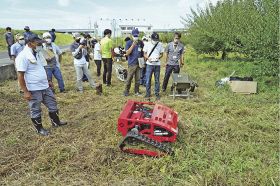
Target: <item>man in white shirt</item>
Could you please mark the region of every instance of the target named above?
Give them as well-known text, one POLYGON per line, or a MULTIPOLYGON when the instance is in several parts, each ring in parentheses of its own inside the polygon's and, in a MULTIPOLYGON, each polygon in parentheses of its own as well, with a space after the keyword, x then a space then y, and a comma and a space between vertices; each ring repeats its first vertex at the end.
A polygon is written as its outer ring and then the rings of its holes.
POLYGON ((16 68, 18 72, 18 80, 21 88, 24 93, 24 97, 28 102, 30 110, 31 115, 31 119, 35 128, 40 135, 46 136, 50 133, 47 130, 43 128, 42 124, 41 113, 41 102, 48 108, 52 124, 55 128, 56 127, 68 124, 59 120, 58 113, 58 109, 56 100, 54 95, 50 87, 52 86, 52 82, 48 81, 46 71, 44 67, 46 65, 46 61, 41 53, 43 40, 40 39, 37 35, 32 33, 26 37, 27 44, 24 48, 22 52, 17 56, 16 61, 16 68))
POLYGON ((97 67, 97 76, 100 77, 101 73, 102 60, 101 51, 100 39, 98 38, 93 40, 92 39, 93 50, 94 56, 94 60, 97 67))
POLYGON ((160 80, 159 82, 160 74, 160 63, 161 65, 160 59, 163 55, 164 49, 161 42, 159 42, 159 36, 158 34, 154 32, 151 36, 151 42, 146 43, 143 50, 144 52, 144 57, 147 59, 146 64, 146 93, 145 98, 146 98, 150 99, 151 93, 151 81, 152 75, 154 72, 155 86, 155 90, 156 100, 159 100, 160 98, 159 92, 160 90, 160 80))

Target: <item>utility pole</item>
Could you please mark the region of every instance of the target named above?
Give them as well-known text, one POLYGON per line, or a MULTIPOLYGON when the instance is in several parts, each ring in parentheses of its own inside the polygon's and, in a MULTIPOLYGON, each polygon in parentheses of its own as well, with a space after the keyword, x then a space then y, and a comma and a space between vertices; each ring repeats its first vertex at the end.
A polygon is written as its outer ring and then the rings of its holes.
POLYGON ((92 23, 91 22, 91 18, 89 16, 89 29, 91 30, 92 23))
POLYGON ((97 21, 95 21, 94 24, 94 32, 96 39, 98 35, 97 31, 98 27, 97 21))

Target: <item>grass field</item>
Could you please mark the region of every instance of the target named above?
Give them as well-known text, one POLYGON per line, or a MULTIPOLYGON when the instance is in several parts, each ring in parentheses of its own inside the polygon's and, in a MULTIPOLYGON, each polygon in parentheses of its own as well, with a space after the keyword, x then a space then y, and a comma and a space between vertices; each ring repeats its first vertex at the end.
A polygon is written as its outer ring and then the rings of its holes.
MULTIPOLYGON (((55 43, 60 46, 63 46, 71 44, 73 41, 72 36, 68 34, 56 33, 57 37, 55 43)), ((4 35, 6 31, 5 29, 1 28, 0 29, 0 51, 5 51, 7 50, 6 43, 4 35)), ((18 33, 22 33, 25 31, 23 30, 14 30, 12 31, 14 35, 18 33)), ((42 31, 34 31, 34 33, 39 34, 41 37, 44 32, 42 31)))
MULTIPOLYGON (((122 153, 118 148, 118 144, 122 138, 117 131, 117 119, 127 99, 121 95, 125 85, 113 76, 113 87, 104 87, 104 95, 98 96, 89 88, 88 84, 84 84, 86 88, 83 94, 75 92, 75 74, 71 57, 67 54, 63 57, 62 68, 68 93, 57 95, 62 120, 67 118, 69 125, 56 129, 51 128, 45 107, 43 107, 43 125, 53 133, 48 137, 38 136, 34 131, 29 117, 27 104, 18 93, 16 81, 7 81, 0 84, 0 110, 1 116, 0 123, 0 185, 134 185, 249 185, 279 185, 279 136, 278 113, 278 79, 270 77, 254 77, 255 68, 254 63, 234 60, 221 62, 214 59, 207 59, 198 57, 192 52, 188 52, 187 61, 182 71, 187 72, 198 82, 199 87, 195 92, 194 98, 188 100, 184 99, 177 99, 173 101, 167 94, 163 94, 160 102, 176 110, 180 115, 179 134, 176 143, 172 144, 176 154, 157 159, 137 156, 122 153), (227 76, 234 70, 238 76, 253 76, 258 83, 258 95, 240 95, 232 93, 228 87, 220 88, 215 88, 215 81, 227 76)), ((91 65, 91 71, 96 78, 95 65, 91 65)), ((135 97, 131 95, 128 99, 144 100, 144 98, 135 97)), ((164 68, 162 68, 161 79, 164 74, 164 68)))

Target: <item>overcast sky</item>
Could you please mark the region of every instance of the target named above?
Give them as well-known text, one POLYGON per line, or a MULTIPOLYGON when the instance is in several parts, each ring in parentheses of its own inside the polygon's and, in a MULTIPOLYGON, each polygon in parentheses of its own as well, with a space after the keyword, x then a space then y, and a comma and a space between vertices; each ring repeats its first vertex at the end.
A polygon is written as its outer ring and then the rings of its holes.
POLYGON ((10 26, 15 29, 23 29, 24 26, 27 25, 34 29, 67 28, 89 28, 89 19, 93 24, 96 20, 99 25, 104 19, 123 19, 133 19, 145 21, 147 24, 151 24, 155 28, 182 28, 183 26, 180 21, 180 16, 184 16, 190 12, 190 7, 196 8, 198 6, 202 7, 211 2, 215 4, 218 0, 137 0, 69 0, 0 0, 1 7, 0 16, 0 27, 4 28, 10 26))

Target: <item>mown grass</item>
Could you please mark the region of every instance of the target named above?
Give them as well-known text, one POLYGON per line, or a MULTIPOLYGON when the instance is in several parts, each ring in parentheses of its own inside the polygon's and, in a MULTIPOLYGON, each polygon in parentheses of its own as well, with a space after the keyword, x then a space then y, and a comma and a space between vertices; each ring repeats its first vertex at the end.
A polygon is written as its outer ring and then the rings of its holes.
MULTIPOLYGON (((167 95, 162 94, 161 103, 169 106, 177 111, 180 117, 179 134, 176 143, 172 144, 176 155, 157 159, 126 154, 119 151, 118 144, 122 138, 117 131, 117 119, 127 99, 121 95, 125 85, 113 76, 113 87, 104 87, 104 95, 98 96, 85 83, 86 89, 82 95, 75 92, 75 74, 71 57, 67 53, 64 57, 62 64, 63 73, 68 93, 56 95, 60 108, 61 118, 69 120, 68 126, 56 129, 51 128, 46 109, 42 109, 44 113, 43 122, 45 127, 51 130, 52 134, 48 137, 37 136, 32 127, 28 114, 27 104, 17 92, 17 83, 13 81, 7 81, 0 84, 0 111, 1 115, 0 136, 0 185, 7 185, 166 185, 279 185, 279 151, 278 100, 277 79, 269 77, 254 77, 258 82, 258 95, 240 95, 232 93, 228 87, 222 88, 215 88, 215 81, 228 75, 235 70, 237 75, 253 75, 254 64, 246 62, 227 61, 223 62, 210 61, 206 62, 189 50, 183 71, 188 72, 200 84, 192 99, 178 99, 174 101, 167 95)), ((131 95, 128 99, 144 100, 144 98, 135 97, 131 95)), ((91 72, 95 74, 95 65, 91 65, 91 72)), ((163 67, 160 75, 164 75, 163 67)))
MULTIPOLYGON (((60 46, 63 46, 71 44, 73 41, 72 36, 69 34, 56 33, 57 37, 55 43, 60 46)), ((7 49, 6 43, 4 35, 6 31, 5 29, 1 28, 0 29, 0 51, 6 51, 7 49)), ((24 30, 12 30, 12 33, 15 35, 19 33, 23 34, 24 30)), ((41 36, 45 32, 43 31, 31 31, 41 36)))

